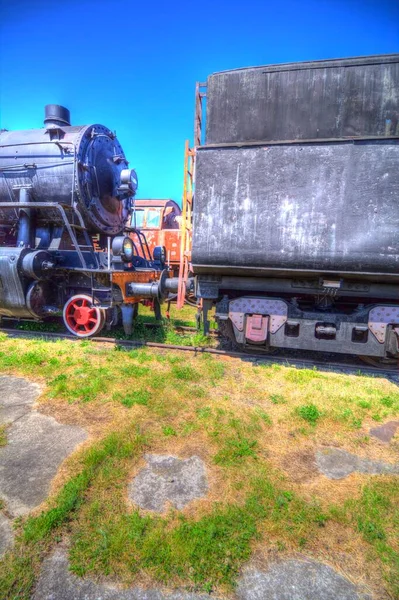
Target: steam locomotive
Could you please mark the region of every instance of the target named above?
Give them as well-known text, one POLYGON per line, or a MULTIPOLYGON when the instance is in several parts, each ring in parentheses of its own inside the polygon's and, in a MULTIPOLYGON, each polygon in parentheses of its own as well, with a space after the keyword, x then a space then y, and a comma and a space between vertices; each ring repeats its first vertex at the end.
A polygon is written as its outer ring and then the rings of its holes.
POLYGON ((136 172, 128 167, 128 162, 115 134, 103 125, 71 126, 69 110, 57 105, 46 105, 44 128, 21 131, 0 131, 0 317, 12 317, 20 319, 43 319, 49 316, 62 314, 67 329, 80 338, 98 334, 106 322, 111 325, 115 322, 120 308, 125 332, 130 333, 137 302, 150 298, 159 317, 161 302, 174 284, 165 265, 165 249, 157 246, 151 255, 144 236, 138 229, 126 227, 134 207, 134 198, 138 184, 136 172))
POLYGON ((213 74, 207 79, 206 142, 196 148, 196 173, 193 221, 192 265, 196 278, 196 293, 203 303, 205 326, 210 325, 206 314, 214 304, 219 328, 235 345, 270 351, 275 348, 303 349, 363 356, 375 361, 398 361, 399 350, 399 58, 397 54, 247 68, 213 74))

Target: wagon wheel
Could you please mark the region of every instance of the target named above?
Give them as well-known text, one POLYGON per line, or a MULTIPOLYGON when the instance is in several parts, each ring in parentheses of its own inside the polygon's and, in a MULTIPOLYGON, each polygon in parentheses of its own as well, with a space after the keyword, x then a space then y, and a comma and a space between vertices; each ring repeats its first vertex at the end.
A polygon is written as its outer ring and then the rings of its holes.
POLYGON ((105 322, 105 316, 104 311, 92 303, 92 298, 87 295, 80 294, 72 297, 66 302, 63 311, 63 318, 65 325, 70 332, 78 337, 83 338, 95 335, 101 331, 105 322))
POLYGON ((384 370, 395 371, 399 371, 399 358, 379 358, 368 356, 363 355, 358 357, 365 363, 374 367, 384 370))

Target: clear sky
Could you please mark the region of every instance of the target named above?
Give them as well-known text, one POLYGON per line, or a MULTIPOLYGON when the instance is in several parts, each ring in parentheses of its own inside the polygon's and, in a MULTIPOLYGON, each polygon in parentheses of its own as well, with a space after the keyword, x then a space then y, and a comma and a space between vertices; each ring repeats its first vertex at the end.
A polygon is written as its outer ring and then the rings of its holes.
POLYGON ((176 1, 66 0, 0 0, 0 128, 15 129, 42 127, 44 104, 59 103, 71 109, 72 124, 101 123, 116 131, 131 166, 137 169, 139 180, 139 197, 172 197, 180 202, 182 190, 184 140, 192 137, 195 81, 204 81, 210 73, 228 69, 274 63, 395 52, 399 52, 399 0, 229 0, 176 1))

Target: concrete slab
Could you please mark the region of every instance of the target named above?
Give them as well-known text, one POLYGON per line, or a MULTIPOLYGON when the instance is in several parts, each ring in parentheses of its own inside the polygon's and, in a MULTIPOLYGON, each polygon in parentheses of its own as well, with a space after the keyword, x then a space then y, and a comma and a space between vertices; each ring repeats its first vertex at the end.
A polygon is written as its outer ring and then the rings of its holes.
POLYGON ((128 490, 129 498, 140 507, 152 511, 163 512, 168 501, 179 510, 185 507, 190 501, 203 496, 207 493, 208 487, 205 466, 202 460, 197 456, 193 456, 187 459, 179 459, 173 456, 163 455, 145 455, 148 466, 141 470, 131 483, 128 490))
MULTIPOLYGON (((57 549, 45 562, 32 600, 209 600, 210 596, 193 594, 178 591, 171 594, 156 588, 144 589, 136 587, 123 590, 115 586, 97 584, 91 580, 78 578, 68 571, 68 560, 65 550, 57 549)), ((212 596, 213 600, 218 599, 212 596)))
POLYGON ((327 565, 312 560, 287 560, 279 563, 272 564, 268 570, 262 571, 250 568, 245 571, 238 583, 237 595, 242 600, 371 600, 371 596, 361 591, 353 584, 327 565))
MULTIPOLYGON (((251 568, 245 569, 238 582, 237 593, 232 596, 244 600, 371 600, 371 596, 325 564, 310 560, 291 560, 273 564, 266 570, 262 571, 251 568)), ((45 562, 32 600, 218 600, 217 595, 195 594, 177 590, 170 592, 156 587, 144 589, 137 587, 125 589, 110 585, 98 584, 89 579, 78 578, 70 572, 66 550, 59 547, 45 562)))
POLYGON ((1 512, 0 514, 0 558, 13 544, 14 540, 14 536, 10 520, 5 517, 1 512))
POLYGON ((26 514, 45 500, 48 494, 51 481, 55 476, 62 461, 75 449, 76 445, 85 440, 87 436, 86 432, 79 427, 59 424, 54 418, 43 415, 31 408, 40 391, 40 387, 21 378, 9 377, 0 377, 0 411, 2 422, 11 423, 7 430, 7 444, 0 449, 0 496, 6 501, 8 512, 14 517, 26 514))
POLYGON ((387 444, 391 441, 395 434, 397 429, 399 428, 399 421, 390 421, 380 426, 370 429, 370 435, 377 438, 382 442, 387 444))
POLYGON ((41 393, 41 388, 37 383, 33 383, 21 378, 9 376, 0 376, 0 424, 11 423, 24 415, 31 410, 32 405, 41 393))
POLYGON ((320 472, 331 479, 341 479, 347 476, 352 472, 356 472, 368 474, 399 474, 399 463, 395 464, 390 464, 361 458, 344 450, 333 447, 327 447, 316 452, 316 463, 320 472))

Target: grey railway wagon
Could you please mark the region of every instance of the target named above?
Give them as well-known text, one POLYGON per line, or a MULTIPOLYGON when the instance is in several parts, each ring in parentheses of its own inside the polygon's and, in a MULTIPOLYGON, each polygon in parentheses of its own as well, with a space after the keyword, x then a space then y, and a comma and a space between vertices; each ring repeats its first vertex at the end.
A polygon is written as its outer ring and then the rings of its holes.
POLYGON ((197 151, 193 247, 192 260, 196 273, 287 277, 295 273, 335 273, 386 281, 399 277, 399 54, 241 69, 211 75, 208 79, 206 141, 197 151))

